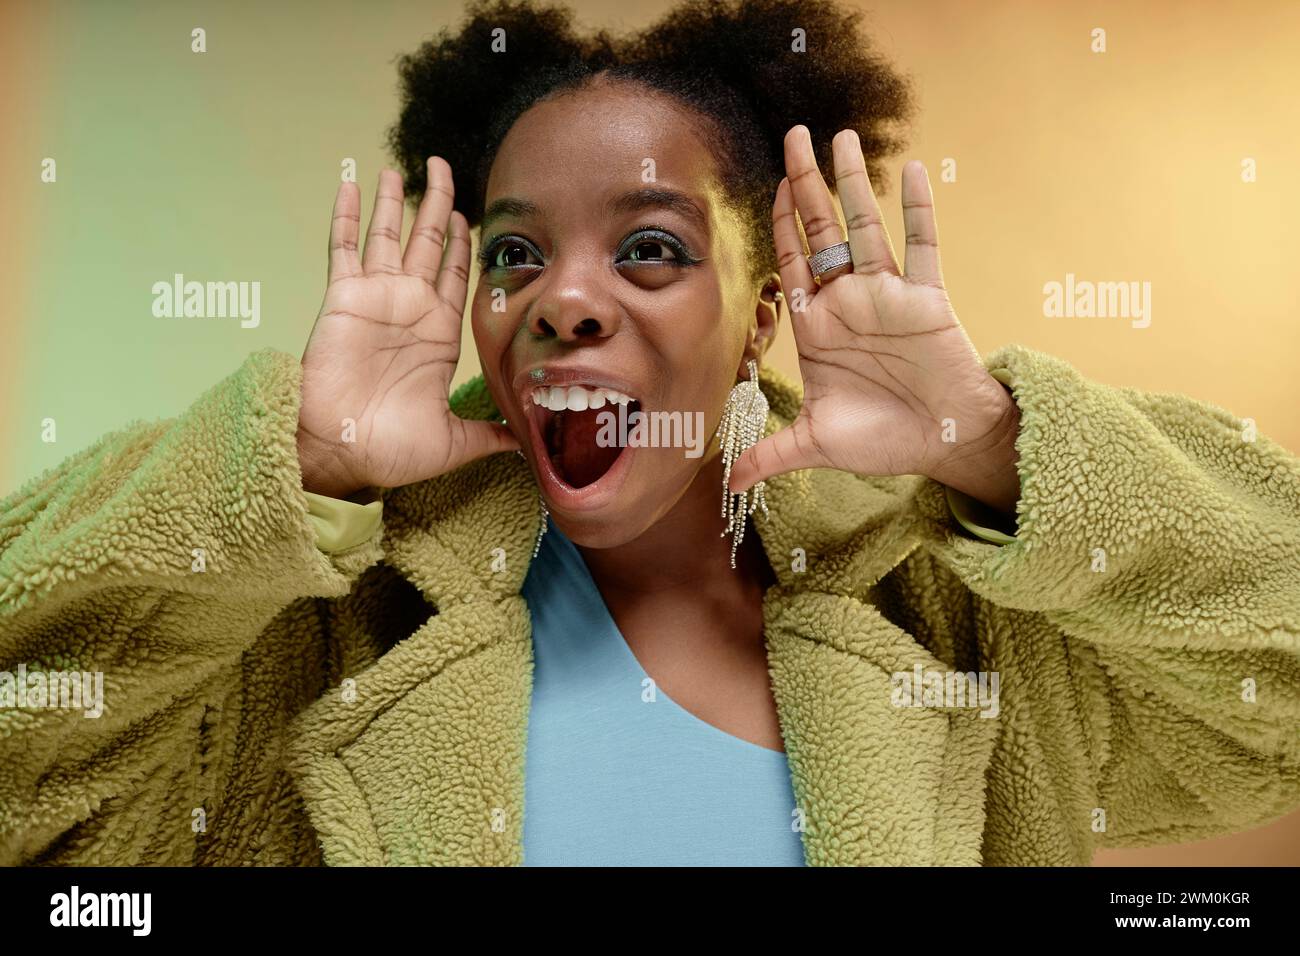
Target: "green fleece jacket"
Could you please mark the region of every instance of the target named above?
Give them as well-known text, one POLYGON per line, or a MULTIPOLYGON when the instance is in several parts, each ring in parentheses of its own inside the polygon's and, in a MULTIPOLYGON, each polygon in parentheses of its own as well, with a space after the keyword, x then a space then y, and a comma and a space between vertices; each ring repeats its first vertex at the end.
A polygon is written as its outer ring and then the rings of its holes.
MULTIPOLYGON (((300 373, 295 357, 265 349, 175 419, 115 432, 8 497, 0 513, 0 696, 0 827, 0 864, 521 864, 525 750, 533 663, 528 609, 520 593, 539 526, 536 485, 520 456, 500 453, 432 480, 382 493, 382 531, 332 552, 321 548, 295 455, 300 373), (102 672, 102 714, 12 700, 19 672, 102 672)), ((1087 864, 1097 848, 1186 841, 1259 825, 1300 806, 1300 462, 1226 412, 1186 398, 1097 385, 1045 354, 1009 346, 988 361, 1021 407, 1019 530, 1002 545, 972 537, 952 516, 942 486, 921 477, 867 478, 830 470, 804 470, 769 480, 770 517, 754 524, 777 577, 762 606, 769 667, 809 864, 1087 864), (997 711, 904 691, 907 679, 959 673, 999 675, 997 711)), ((761 373, 773 431, 797 414, 799 390, 771 370, 761 373)), ((457 392, 452 405, 467 418, 497 415, 480 378, 457 392)))

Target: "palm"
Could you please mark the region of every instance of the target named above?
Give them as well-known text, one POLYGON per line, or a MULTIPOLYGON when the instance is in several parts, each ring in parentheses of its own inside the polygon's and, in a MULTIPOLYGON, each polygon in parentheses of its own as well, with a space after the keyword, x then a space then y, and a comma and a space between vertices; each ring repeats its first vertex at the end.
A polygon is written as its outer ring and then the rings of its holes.
POLYGON ((463 421, 450 412, 448 393, 459 355, 469 256, 468 225, 459 213, 451 212, 450 169, 439 159, 430 162, 430 189, 421 203, 404 256, 399 241, 402 209, 400 176, 384 173, 362 260, 357 257, 359 194, 346 183, 339 192, 330 244, 330 278, 322 308, 303 357, 303 384, 300 429, 329 454, 342 484, 395 487, 443 473, 475 457, 516 446, 506 430, 491 423, 463 421))
POLYGON ((846 275, 825 286, 798 320, 802 331, 797 342, 805 396, 802 413, 810 442, 822 452, 830 466, 863 474, 918 474, 942 454, 943 419, 953 417, 944 412, 955 405, 958 396, 977 385, 984 373, 941 288, 914 286, 889 275, 846 275))
POLYGON ((829 191, 817 170, 807 133, 791 132, 786 141, 787 179, 781 182, 774 205, 774 232, 783 285, 790 303, 804 389, 803 405, 793 425, 751 448, 737 465, 735 488, 797 468, 828 467, 869 475, 928 474, 939 471, 946 460, 975 447, 1009 404, 1005 391, 989 375, 957 319, 942 284, 928 183, 918 163, 904 172, 903 201, 908 230, 906 273, 900 271, 870 188, 856 135, 842 132, 834 141, 836 169, 854 263, 814 280, 804 253, 797 210, 810 246, 824 249, 842 236, 829 191))

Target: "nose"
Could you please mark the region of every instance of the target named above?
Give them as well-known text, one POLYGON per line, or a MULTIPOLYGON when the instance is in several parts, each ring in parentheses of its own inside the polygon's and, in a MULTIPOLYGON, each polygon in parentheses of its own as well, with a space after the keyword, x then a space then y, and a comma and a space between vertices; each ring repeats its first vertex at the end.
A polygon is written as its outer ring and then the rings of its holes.
POLYGON ((618 306, 603 285, 598 267, 593 263, 572 262, 567 268, 557 261, 551 265, 548 285, 533 302, 528 317, 528 329, 539 338, 556 338, 567 342, 608 337, 618 329, 620 320, 618 306))

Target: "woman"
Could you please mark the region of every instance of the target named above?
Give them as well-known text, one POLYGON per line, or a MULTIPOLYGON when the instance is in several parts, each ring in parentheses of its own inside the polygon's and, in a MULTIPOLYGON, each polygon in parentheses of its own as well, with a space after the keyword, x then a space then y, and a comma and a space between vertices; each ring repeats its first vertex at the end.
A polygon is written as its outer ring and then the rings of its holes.
POLYGON ((419 207, 402 248, 403 177, 385 170, 361 250, 359 191, 344 183, 335 202, 325 301, 302 359, 261 351, 175 421, 116 433, 8 500, 0 566, 4 666, 104 671, 103 717, 32 708, 4 712, 0 861, 79 863, 539 863, 1088 864, 1095 848, 1186 840, 1261 824, 1300 804, 1296 633, 1300 628, 1300 468, 1291 456, 1206 404, 1088 383, 1061 361, 1014 346, 980 362, 944 293, 928 179, 917 162, 903 168, 904 258, 897 260, 870 184, 910 103, 906 87, 857 37, 855 18, 827 3, 688 3, 638 37, 578 39, 562 11, 510 4, 474 7, 466 24, 403 61, 405 108, 391 139, 419 207), (469 305, 483 375, 447 399, 468 291, 471 222, 481 225, 481 277, 469 305), (802 390, 764 367, 764 354, 782 320, 798 340, 802 390), (682 424, 674 447, 646 446, 624 430, 634 414, 682 424), (715 438, 693 455, 686 422, 715 438), (825 177, 833 176, 847 228, 841 227, 825 177))

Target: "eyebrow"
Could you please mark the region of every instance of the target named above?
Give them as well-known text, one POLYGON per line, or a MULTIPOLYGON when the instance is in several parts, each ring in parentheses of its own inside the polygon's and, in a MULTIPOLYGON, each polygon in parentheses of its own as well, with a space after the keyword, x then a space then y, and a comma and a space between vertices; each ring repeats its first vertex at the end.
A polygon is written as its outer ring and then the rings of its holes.
POLYGON ((703 231, 708 232, 708 218, 696 203, 684 194, 673 190, 659 188, 635 190, 627 192, 611 200, 608 206, 611 213, 620 214, 635 212, 650 208, 666 208, 677 212, 690 220, 703 231))
MULTIPOLYGON (((696 203, 685 194, 669 189, 657 188, 628 191, 610 200, 606 207, 611 214, 624 214, 652 208, 666 208, 677 212, 690 220, 702 230, 708 233, 708 218, 696 203)), ((487 208, 481 220, 480 231, 484 233, 495 220, 508 217, 525 218, 538 215, 541 211, 538 205, 527 200, 510 197, 503 197, 492 202, 487 208)))
POLYGON ((490 224, 497 219, 506 217, 525 218, 539 214, 541 210, 536 204, 526 200, 508 197, 494 200, 486 209, 480 223, 480 232, 485 233, 490 224))

